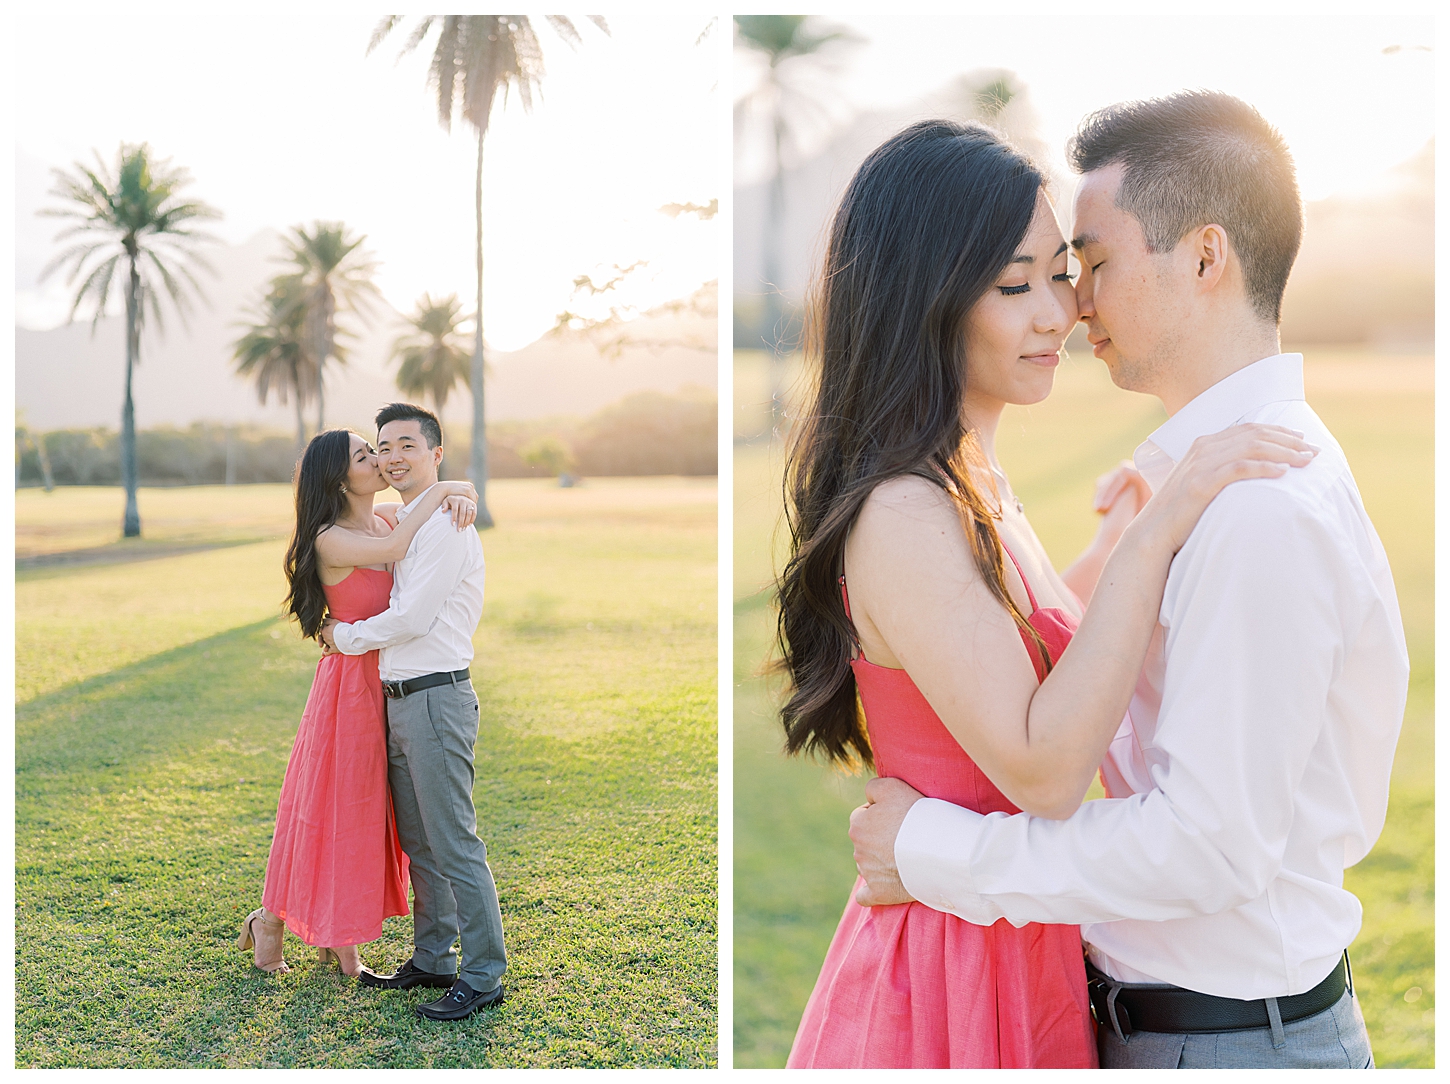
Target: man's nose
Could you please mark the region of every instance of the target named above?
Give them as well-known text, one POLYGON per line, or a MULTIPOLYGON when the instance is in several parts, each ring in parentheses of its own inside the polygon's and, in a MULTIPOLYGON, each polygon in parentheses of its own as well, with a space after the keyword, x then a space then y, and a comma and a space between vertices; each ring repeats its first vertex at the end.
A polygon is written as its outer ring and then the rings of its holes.
POLYGON ((1075 291, 1077 303, 1077 319, 1084 322, 1091 320, 1095 313, 1095 307, 1093 302, 1091 276, 1083 271, 1075 284, 1075 291))

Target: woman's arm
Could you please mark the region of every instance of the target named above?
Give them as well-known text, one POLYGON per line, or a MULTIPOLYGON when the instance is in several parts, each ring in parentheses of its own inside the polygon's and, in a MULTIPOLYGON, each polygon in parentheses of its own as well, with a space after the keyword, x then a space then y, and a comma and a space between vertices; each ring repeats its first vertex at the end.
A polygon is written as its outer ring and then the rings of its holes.
POLYGON ((920 478, 898 478, 879 487, 867 501, 847 545, 846 560, 853 612, 865 654, 873 663, 904 668, 956 740, 1008 798, 1027 812, 1054 818, 1068 817, 1080 802, 1128 706, 1154 628, 1170 562, 1213 496, 1232 480, 1282 475, 1286 462, 1301 465, 1313 457, 1308 445, 1285 429, 1242 426, 1199 441, 1123 535, 1105 563, 1092 603, 1073 639, 1046 680, 1039 685, 1017 626, 978 573, 954 506, 940 489, 920 478))
POLYGON ((335 525, 319 533, 316 542, 317 550, 325 564, 333 568, 385 564, 400 560, 406 553, 414 537, 428 519, 450 498, 467 499, 464 495, 474 492, 472 485, 467 482, 450 481, 437 483, 418 499, 409 516, 401 520, 390 534, 383 536, 370 536, 335 525))
POLYGON ((1111 552, 1132 520, 1152 496, 1151 489, 1141 475, 1130 463, 1125 462, 1098 479, 1093 509, 1102 516, 1093 541, 1060 575, 1061 579, 1084 604, 1089 601, 1111 552))

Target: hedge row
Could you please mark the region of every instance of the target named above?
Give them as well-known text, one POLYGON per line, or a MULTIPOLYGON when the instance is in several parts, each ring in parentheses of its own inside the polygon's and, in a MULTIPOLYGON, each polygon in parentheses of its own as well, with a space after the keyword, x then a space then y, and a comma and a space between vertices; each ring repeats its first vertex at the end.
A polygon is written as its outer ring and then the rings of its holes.
MULTIPOLYGON (((549 436, 559 439, 572 453, 575 473, 586 476, 645 475, 712 475, 717 473, 716 398, 704 391, 671 396, 651 391, 634 394, 584 420, 565 418, 497 423, 489 427, 490 476, 497 478, 545 476, 546 469, 523 462, 529 445, 549 436)), ((198 423, 186 428, 162 427, 137 433, 138 472, 142 485, 220 484, 227 481, 229 457, 233 483, 290 482, 296 457, 294 436, 254 427, 198 423)), ((17 429, 17 485, 42 485, 43 475, 36 439, 43 439, 55 485, 114 485, 120 482, 118 433, 108 428, 56 430, 42 434, 17 429)), ((467 465, 468 430, 463 426, 449 426, 446 435, 449 474, 460 477, 467 465)))

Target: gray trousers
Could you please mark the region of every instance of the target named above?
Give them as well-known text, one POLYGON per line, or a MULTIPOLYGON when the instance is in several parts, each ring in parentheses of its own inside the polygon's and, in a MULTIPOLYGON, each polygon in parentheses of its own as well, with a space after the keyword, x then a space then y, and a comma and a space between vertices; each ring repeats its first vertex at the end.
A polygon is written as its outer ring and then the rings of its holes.
POLYGON ((1122 1042, 1111 1027, 1099 1027, 1097 1035, 1101 1068, 1374 1068, 1367 1031, 1357 1002, 1348 989, 1336 1004, 1313 1016, 1283 1024, 1283 1043, 1277 1047, 1270 1028, 1214 1033, 1182 1034, 1135 1032, 1122 1042))
POLYGON ((433 974, 457 975, 476 991, 491 992, 499 986, 506 962, 500 907, 484 844, 477 835, 473 800, 474 750, 479 720, 478 701, 469 681, 439 686, 387 701, 389 776, 401 846, 409 858, 414 900, 414 965, 433 974), (452 945, 456 938, 461 946, 462 967, 452 945))

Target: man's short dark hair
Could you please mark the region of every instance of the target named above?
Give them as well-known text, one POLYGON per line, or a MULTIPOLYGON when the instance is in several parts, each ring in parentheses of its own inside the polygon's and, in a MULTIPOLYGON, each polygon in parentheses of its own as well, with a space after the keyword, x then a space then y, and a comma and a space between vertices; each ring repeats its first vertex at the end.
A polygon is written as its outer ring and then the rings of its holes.
POLYGON ((1118 103, 1087 116, 1068 146, 1068 163, 1081 174, 1119 163, 1125 168, 1116 204, 1139 220, 1150 252, 1168 252, 1190 231, 1213 222, 1225 229, 1243 267, 1247 295, 1257 315, 1278 322, 1284 289, 1302 238, 1303 214, 1293 161, 1282 135, 1247 103, 1222 92, 1188 91, 1162 98, 1118 103))
POLYGON ((376 416, 375 423, 378 430, 388 423, 405 420, 415 420, 419 422, 421 432, 429 449, 438 448, 442 443, 442 429, 436 414, 422 407, 408 403, 391 403, 380 410, 376 416))

